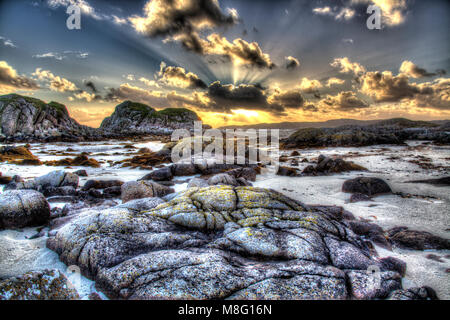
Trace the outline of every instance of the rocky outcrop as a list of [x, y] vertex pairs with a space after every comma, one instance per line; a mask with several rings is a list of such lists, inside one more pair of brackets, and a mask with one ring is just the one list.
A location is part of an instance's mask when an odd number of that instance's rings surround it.
[[80, 298], [76, 290], [70, 287], [70, 283], [64, 275], [59, 270], [45, 270], [26, 273], [21, 276], [0, 281], [0, 300], [79, 300]]
[[5, 188], [6, 190], [27, 189], [31, 189], [35, 190], [42, 191], [48, 188], [57, 188], [70, 186], [76, 189], [78, 187], [79, 179], [78, 175], [60, 170], [56, 171], [53, 171], [43, 176], [38, 177], [34, 179], [20, 182], [12, 182], [8, 184]]
[[77, 141], [81, 139], [91, 139], [95, 134], [95, 130], [91, 128], [78, 124], [75, 120], [70, 117], [66, 107], [60, 103], [54, 102], [46, 103], [38, 99], [22, 96], [14, 94], [0, 96], [0, 139], [6, 141], [26, 141], [28, 142], [33, 140], [50, 141], [62, 140], [67, 141]]
[[397, 227], [391, 229], [387, 232], [390, 240], [396, 245], [402, 248], [418, 250], [428, 250], [432, 249], [439, 250], [450, 250], [450, 240], [438, 237], [428, 232], [422, 231], [410, 230], [406, 227]]
[[352, 179], [345, 181], [342, 187], [342, 192], [357, 194], [361, 194], [369, 196], [373, 196], [381, 194], [391, 193], [392, 191], [389, 185], [383, 180], [378, 178], [368, 177], [363, 177], [359, 178]]
[[194, 125], [194, 121], [200, 120], [196, 113], [187, 109], [181, 108], [170, 108], [158, 111], [144, 104], [126, 101], [117, 106], [113, 114], [109, 117], [104, 119], [100, 127], [103, 130], [108, 133], [115, 134], [125, 133], [129, 135], [134, 133], [145, 134], [170, 134], [175, 129], [193, 129]]
[[104, 119], [99, 129], [81, 125], [70, 116], [66, 107], [60, 103], [54, 102], [47, 103], [41, 100], [16, 94], [0, 95], [0, 141], [10, 142], [19, 141], [88, 141], [115, 138], [131, 137], [136, 135], [169, 135], [176, 129], [193, 129], [195, 121], [201, 121], [195, 112], [184, 108], [170, 108], [158, 111], [146, 105], [129, 101], [124, 102], [117, 106], [113, 114], [109, 117]]
[[[47, 246], [58, 253], [65, 264], [79, 266], [83, 274], [95, 280], [96, 287], [112, 298], [133, 299], [357, 299], [386, 298], [392, 291], [401, 289], [401, 275], [373, 256], [371, 250], [361, 238], [348, 229], [336, 207], [309, 207], [272, 190], [249, 187], [216, 186], [205, 188], [190, 188], [167, 203], [163, 203], [152, 209], [140, 212], [123, 206], [102, 210], [85, 210], [68, 223], [51, 232], [52, 237], [47, 241]], [[373, 267], [380, 268], [379, 284], [375, 286], [367, 270]]]
[[335, 159], [321, 155], [318, 158], [317, 165], [315, 166], [312, 165], [308, 166], [303, 170], [302, 175], [309, 176], [315, 176], [346, 172], [355, 171], [367, 171], [367, 169], [359, 165], [352, 162], [343, 160], [344, 159], [338, 158]]
[[450, 138], [450, 134], [447, 128], [430, 123], [405, 119], [391, 119], [367, 126], [343, 126], [335, 128], [303, 128], [298, 130], [285, 139], [281, 140], [281, 147], [286, 149], [299, 148], [330, 147], [330, 146], [349, 147], [355, 147], [368, 146], [382, 144], [392, 144], [394, 145], [403, 144], [405, 140], [432, 140], [438, 143], [447, 144]]
[[33, 190], [12, 190], [10, 191], [6, 191], [0, 194], [0, 230], [5, 229], [11, 229], [22, 228], [32, 226], [38, 226], [47, 222], [50, 218], [50, 208], [48, 202], [42, 194]]

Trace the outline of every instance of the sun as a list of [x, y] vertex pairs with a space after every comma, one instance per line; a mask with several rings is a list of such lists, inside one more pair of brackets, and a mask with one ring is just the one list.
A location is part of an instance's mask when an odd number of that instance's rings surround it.
[[259, 117], [259, 113], [256, 111], [247, 110], [243, 109], [238, 109], [234, 110], [230, 110], [236, 115], [242, 115], [246, 117]]

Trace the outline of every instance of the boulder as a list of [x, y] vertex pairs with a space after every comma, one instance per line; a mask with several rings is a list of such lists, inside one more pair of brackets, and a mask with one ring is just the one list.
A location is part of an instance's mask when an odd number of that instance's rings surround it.
[[209, 185], [221, 185], [238, 186], [239, 184], [235, 178], [235, 177], [232, 176], [226, 173], [222, 173], [224, 174], [219, 174], [215, 175], [208, 179], [208, 181], [207, 181]]
[[305, 168], [302, 173], [304, 175], [310, 175], [315, 176], [320, 175], [324, 175], [337, 173], [355, 171], [367, 171], [367, 169], [363, 167], [352, 162], [346, 161], [340, 158], [333, 159], [320, 154], [316, 167], [311, 165]]
[[125, 203], [131, 200], [153, 197], [162, 197], [169, 194], [175, 191], [171, 188], [167, 187], [154, 182], [144, 181], [133, 181], [131, 182], [127, 182], [122, 185], [121, 189], [121, 193], [122, 201]]
[[92, 189], [104, 189], [112, 187], [121, 187], [124, 183], [123, 181], [119, 180], [88, 180], [84, 185], [82, 189], [82, 190], [86, 191]]
[[118, 206], [118, 208], [125, 208], [130, 210], [139, 211], [139, 212], [144, 211], [150, 210], [166, 202], [163, 199], [154, 197], [156, 198], [145, 198], [132, 200], [128, 202]]
[[450, 249], [450, 240], [439, 237], [432, 234], [428, 232], [422, 231], [410, 230], [406, 227], [397, 227], [391, 229], [387, 231], [390, 241], [396, 245], [402, 248], [418, 250], [428, 250], [432, 249], [439, 250], [446, 250]]
[[282, 176], [288, 176], [293, 177], [298, 176], [298, 173], [296, 169], [288, 167], [281, 166], [278, 168], [277, 175]]
[[46, 223], [50, 218], [50, 208], [48, 202], [42, 194], [33, 190], [9, 190], [11, 191], [6, 191], [0, 194], [0, 229], [11, 229], [22, 228], [32, 226], [38, 226]]
[[[91, 209], [83, 212], [50, 235], [46, 245], [58, 253], [60, 258], [65, 264], [79, 266], [83, 274], [94, 280], [97, 288], [111, 298], [138, 299], [324, 299], [384, 298], [393, 290], [401, 289], [401, 277], [396, 271], [389, 270], [371, 255], [371, 251], [362, 238], [356, 235], [343, 223], [327, 213], [327, 207], [320, 212], [272, 190], [248, 187], [215, 186], [206, 188], [191, 188], [179, 194], [169, 202], [160, 204], [152, 209], [140, 211], [140, 206], [127, 209], [126, 205], [103, 210]], [[365, 276], [367, 268], [377, 265], [382, 273], [379, 291], [370, 289], [371, 279]]]
[[197, 172], [197, 170], [194, 164], [192, 163], [176, 163], [171, 166], [172, 172], [174, 176], [191, 176], [196, 174]]
[[201, 188], [208, 187], [209, 185], [208, 181], [200, 178], [194, 178], [189, 181], [187, 188]]
[[106, 198], [111, 198], [120, 197], [121, 195], [121, 186], [114, 186], [112, 187], [108, 187], [103, 190], [103, 196]]
[[58, 270], [46, 270], [42, 271], [37, 271], [29, 272], [17, 277], [7, 279], [0, 281], [0, 300], [79, 300], [80, 297], [75, 289], [71, 288], [71, 285], [68, 279]]
[[356, 193], [351, 195], [349, 202], [352, 203], [360, 202], [371, 201], [372, 199], [367, 195], [359, 193]]
[[342, 191], [348, 193], [356, 193], [363, 194], [369, 196], [373, 196], [381, 194], [391, 193], [392, 191], [389, 185], [384, 181], [382, 179], [370, 177], [361, 177], [345, 181], [342, 187]]
[[226, 173], [233, 176], [238, 179], [239, 178], [243, 178], [248, 181], [256, 181], [257, 172], [254, 168], [248, 167], [242, 167], [244, 168], [239, 168], [227, 171]]
[[391, 246], [384, 233], [384, 231], [382, 228], [375, 224], [362, 221], [358, 221], [349, 221], [348, 223], [352, 231], [356, 234], [367, 238], [376, 244], [382, 247], [390, 249]]
[[79, 170], [72, 172], [75, 174], [79, 176], [80, 177], [88, 177], [88, 174], [86, 170], [82, 169], [83, 170]]
[[11, 182], [12, 181], [12, 177], [6, 176], [1, 175], [1, 172], [0, 175], [0, 185], [5, 185]]
[[166, 167], [159, 169], [155, 170], [141, 178], [140, 180], [144, 180], [163, 181], [169, 181], [173, 178], [172, 171], [170, 167]]

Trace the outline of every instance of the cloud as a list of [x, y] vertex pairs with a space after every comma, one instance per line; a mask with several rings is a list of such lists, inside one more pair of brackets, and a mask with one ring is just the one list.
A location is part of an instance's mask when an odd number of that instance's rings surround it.
[[308, 103], [299, 90], [294, 89], [285, 91], [277, 90], [271, 95], [267, 98], [270, 105], [278, 105], [284, 108], [289, 109], [302, 109], [310, 111], [318, 111], [315, 107], [310, 104], [306, 104]]
[[300, 64], [299, 60], [291, 56], [287, 56], [286, 58], [285, 56], [286, 64], [286, 69], [291, 70], [293, 70], [299, 67], [300, 65]]
[[402, 73], [412, 78], [418, 79], [417, 78], [429, 77], [437, 75], [437, 73], [431, 73], [422, 68], [419, 67], [412, 62], [407, 60], [405, 62], [404, 60], [399, 70], [401, 74]]
[[328, 78], [326, 85], [328, 87], [334, 86], [337, 85], [343, 85], [345, 82], [345, 80], [333, 77], [329, 79]]
[[92, 81], [87, 81], [86, 83], [85, 81], [85, 86], [89, 88], [93, 93], [97, 93], [98, 91], [95, 85]]
[[148, 79], [144, 77], [140, 77], [142, 78], [139, 78], [139, 81], [150, 87], [155, 87], [159, 88], [159, 85], [157, 81]]
[[409, 103], [420, 108], [430, 108], [440, 110], [450, 110], [450, 79], [446, 78], [440, 78], [431, 82], [423, 83], [418, 85], [420, 92], [427, 92], [432, 89], [432, 94], [417, 94], [411, 102]]
[[358, 76], [366, 72], [366, 69], [360, 64], [356, 62], [351, 62], [349, 58], [348, 57], [344, 57], [342, 58], [335, 58], [333, 62], [330, 65], [335, 68], [339, 69], [340, 74], [341, 73], [352, 73], [356, 76]]
[[369, 104], [357, 97], [355, 93], [351, 91], [343, 91], [334, 96], [329, 95], [324, 99], [320, 101], [320, 104], [344, 111], [349, 111], [357, 109], [365, 108], [369, 107]]
[[48, 0], [47, 3], [50, 8], [57, 8], [61, 6], [66, 7], [70, 6], [71, 5], [75, 5], [79, 7], [82, 13], [91, 17], [95, 19], [100, 20], [104, 19], [105, 17], [101, 15], [96, 13], [95, 10], [87, 1], [83, 0]]
[[163, 36], [164, 37], [181, 37], [183, 41], [192, 45], [197, 41], [197, 32], [203, 29], [229, 25], [236, 23], [237, 15], [237, 11], [233, 9], [228, 10], [228, 15], [223, 13], [217, 0], [187, 0], [183, 1], [165, 0], [150, 0], [145, 4], [143, 16], [135, 15], [129, 18], [129, 20], [136, 31], [151, 37]]
[[299, 86], [299, 87], [303, 92], [312, 94], [316, 94], [318, 93], [318, 89], [322, 88], [323, 86], [320, 81], [316, 80], [311, 80], [307, 78], [303, 77], [301, 82]]
[[347, 7], [340, 8], [340, 9], [336, 8], [332, 9], [331, 7], [327, 6], [323, 7], [318, 7], [313, 9], [312, 12], [317, 15], [325, 15], [334, 17], [337, 20], [348, 20], [352, 19], [355, 15], [356, 14], [355, 10], [352, 9]]
[[131, 74], [127, 74], [129, 75], [123, 75], [121, 76], [129, 81], [135, 81], [135, 75]]
[[66, 79], [59, 76], [54, 75], [51, 71], [47, 70], [42, 70], [41, 68], [37, 68], [33, 74], [31, 75], [36, 76], [38, 80], [44, 81], [49, 83], [49, 86], [50, 90], [60, 92], [71, 92], [79, 90], [76, 85], [72, 82]]
[[115, 15], [113, 15], [111, 16], [113, 23], [114, 23], [118, 25], [123, 25], [128, 23], [128, 20], [125, 18], [121, 18]]
[[3, 94], [12, 90], [34, 90], [39, 89], [39, 87], [35, 80], [28, 78], [24, 76], [19, 76], [16, 70], [12, 67], [5, 61], [0, 61], [0, 90]]
[[81, 100], [83, 99], [89, 102], [96, 100], [101, 100], [101, 96], [93, 93], [92, 94], [85, 91], [81, 91], [81, 92], [74, 93], [74, 97], [77, 99]]
[[[234, 108], [257, 109], [263, 109], [270, 108], [264, 90], [256, 86], [243, 84], [236, 86], [230, 84], [222, 85], [218, 80], [209, 86], [208, 91], [208, 96], [213, 103], [215, 111], [228, 111]], [[275, 106], [276, 111], [285, 111], [281, 106]]]
[[383, 19], [383, 23], [390, 27], [396, 26], [400, 25], [406, 21], [407, 4], [407, 0], [352, 0], [352, 4], [362, 4], [369, 5], [373, 4], [377, 6], [381, 9]]
[[64, 59], [71, 58], [75, 58], [84, 59], [88, 57], [89, 53], [88, 52], [76, 51], [64, 51], [63, 53], [51, 52], [41, 54], [37, 54], [32, 56], [34, 58], [40, 59], [49, 58], [55, 59], [60, 61]]
[[209, 35], [206, 40], [198, 38], [197, 41], [198, 41], [197, 45], [200, 53], [207, 55], [216, 55], [225, 57], [230, 60], [236, 65], [253, 66], [253, 67], [273, 69], [275, 65], [271, 60], [269, 55], [263, 52], [258, 43], [254, 42], [250, 43], [242, 39], [238, 38], [231, 43], [225, 38], [214, 32], [213, 34]]
[[164, 93], [157, 92], [146, 90], [126, 83], [117, 88], [109, 88], [107, 93], [104, 98], [104, 100], [117, 102], [120, 101], [129, 100], [133, 101], [147, 104], [155, 108], [164, 108], [169, 107], [169, 103]]
[[446, 78], [441, 78], [437, 79], [432, 82], [426, 82], [421, 84], [411, 83], [407, 74], [401, 73], [395, 76], [389, 71], [381, 72], [369, 72], [361, 77], [361, 92], [367, 95], [377, 102], [403, 102], [420, 107], [446, 110], [450, 110], [450, 79]]
[[209, 86], [207, 91], [195, 91], [189, 94], [180, 94], [173, 91], [168, 93], [148, 90], [133, 86], [127, 83], [122, 85], [118, 88], [110, 88], [104, 99], [107, 101], [113, 101], [117, 102], [126, 100], [130, 100], [147, 104], [155, 108], [178, 107], [184, 107], [211, 112], [227, 113], [229, 114], [238, 109], [255, 110], [264, 111], [274, 115], [286, 115], [286, 109], [300, 109], [310, 111], [317, 111], [317, 109], [305, 100], [299, 90], [283, 91], [278, 89], [271, 94], [264, 90], [261, 86], [244, 84], [237, 86], [230, 84], [221, 84], [218, 80]]
[[353, 44], [354, 42], [354, 40], [350, 38], [345, 38], [341, 40], [345, 43]]
[[14, 48], [18, 47], [12, 42], [13, 41], [4, 37], [0, 36], [0, 42], [4, 44], [2, 45], [9, 47]]
[[164, 83], [170, 86], [183, 89], [206, 89], [208, 86], [195, 74], [191, 72], [187, 73], [185, 69], [180, 67], [166, 66], [162, 62], [160, 71], [158, 74], [160, 78], [159, 81]]

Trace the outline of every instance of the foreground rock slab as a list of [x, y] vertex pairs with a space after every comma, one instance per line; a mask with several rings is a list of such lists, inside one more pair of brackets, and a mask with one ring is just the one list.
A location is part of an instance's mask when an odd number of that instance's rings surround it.
[[[353, 233], [333, 207], [313, 208], [271, 190], [249, 187], [214, 186], [205, 188], [190, 188], [172, 200], [145, 211], [132, 210], [123, 206], [102, 210], [91, 209], [82, 212], [70, 222], [51, 232], [53, 236], [47, 242], [47, 246], [58, 253], [65, 264], [79, 266], [83, 274], [96, 281], [97, 287], [111, 298], [128, 299], [357, 299], [387, 298], [391, 291], [401, 289], [401, 275], [373, 256], [371, 250], [363, 239]], [[373, 289], [367, 269], [374, 266], [381, 269], [381, 278], [379, 287]]]

